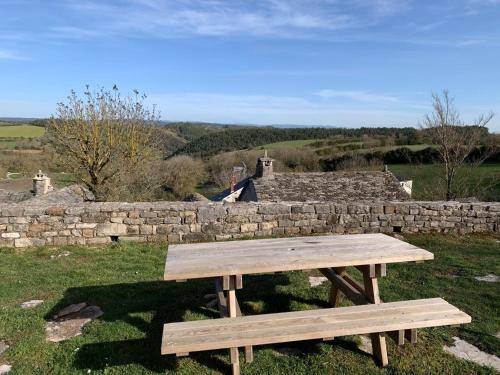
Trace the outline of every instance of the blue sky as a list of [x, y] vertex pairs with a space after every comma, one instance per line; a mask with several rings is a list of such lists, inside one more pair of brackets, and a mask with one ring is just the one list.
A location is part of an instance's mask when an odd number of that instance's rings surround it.
[[96, 88], [117, 85], [124, 93], [136, 89], [147, 94], [149, 104], [157, 104], [164, 120], [190, 120], [231, 123], [332, 125], [339, 126], [417, 126], [430, 107], [430, 93], [447, 88], [453, 95], [464, 120], [470, 121], [481, 113], [493, 111], [498, 114], [490, 125], [491, 130], [500, 131], [500, 0], [413, 1], [409, 0], [231, 0], [0, 0], [0, 116], [44, 117], [55, 112], [56, 103], [64, 100], [71, 89], [82, 91], [87, 83]]

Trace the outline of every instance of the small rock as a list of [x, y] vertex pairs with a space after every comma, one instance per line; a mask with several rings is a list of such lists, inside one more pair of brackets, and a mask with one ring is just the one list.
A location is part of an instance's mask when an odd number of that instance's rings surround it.
[[57, 319], [70, 314], [75, 313], [81, 310], [87, 306], [88, 305], [84, 302], [76, 304], [72, 304], [64, 308], [57, 313], [54, 317], [54, 319]]
[[72, 254], [68, 251], [65, 251], [61, 253], [56, 255], [51, 255], [50, 258], [53, 259], [57, 258], [70, 256]]
[[81, 335], [83, 326], [95, 319], [103, 315], [102, 310], [97, 306], [88, 306], [80, 310], [67, 314], [52, 321], [49, 321], [46, 326], [46, 339], [50, 342], [58, 342]]
[[8, 374], [11, 371], [12, 367], [11, 365], [3, 364], [1, 365], [0, 366], [0, 375]]
[[370, 338], [369, 337], [364, 335], [360, 335], [361, 344], [358, 345], [358, 348], [362, 351], [369, 354], [373, 354], [372, 343]]
[[492, 274], [488, 274], [488, 275], [481, 277], [474, 277], [476, 280], [486, 282], [498, 282], [500, 281], [500, 277], [496, 275]]
[[495, 337], [500, 339], [500, 331], [496, 333]]
[[315, 287], [320, 285], [329, 280], [326, 277], [322, 276], [319, 277], [309, 276], [309, 282], [311, 287]]
[[6, 351], [9, 347], [9, 346], [5, 341], [1, 340], [0, 343], [0, 354], [1, 354]]
[[43, 303], [45, 301], [41, 300], [32, 300], [24, 302], [19, 306], [24, 309], [30, 308], [33, 308]]
[[500, 371], [500, 360], [497, 356], [486, 353], [482, 351], [476, 347], [457, 337], [453, 337], [454, 343], [452, 347], [445, 346], [443, 348], [446, 352], [451, 354], [459, 358], [471, 361], [476, 363], [482, 366], [488, 366]]

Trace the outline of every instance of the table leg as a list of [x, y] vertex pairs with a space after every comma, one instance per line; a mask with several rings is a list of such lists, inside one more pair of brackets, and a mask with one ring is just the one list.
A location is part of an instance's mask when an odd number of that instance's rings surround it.
[[[373, 353], [380, 365], [384, 367], [388, 365], [388, 359], [386, 341], [384, 333], [373, 333], [369, 335], [371, 337]], [[370, 302], [374, 304], [379, 304], [381, 303], [378, 285], [378, 281], [377, 277], [371, 277], [369, 268], [363, 270], [363, 277], [364, 283], [365, 295]]]
[[[218, 306], [221, 317], [234, 317], [241, 316], [241, 310], [236, 295], [236, 289], [242, 289], [242, 280], [241, 276], [227, 276], [216, 279], [215, 284]], [[231, 364], [234, 375], [239, 374], [240, 369], [238, 348], [230, 348]], [[253, 361], [253, 346], [248, 346], [244, 348], [245, 350], [245, 360], [248, 364]]]
[[[330, 304], [333, 307], [339, 307], [343, 299], [343, 294], [336, 284], [332, 282], [331, 284], [330, 291], [330, 296], [329, 300]], [[341, 267], [333, 269], [342, 277], [344, 276], [346, 272], [346, 268], [344, 267]]]
[[[237, 311], [236, 288], [236, 281], [234, 276], [230, 276], [230, 278], [227, 293], [227, 312], [229, 317], [232, 318], [237, 316]], [[233, 375], [240, 375], [239, 352], [237, 346], [229, 349], [232, 371]]]

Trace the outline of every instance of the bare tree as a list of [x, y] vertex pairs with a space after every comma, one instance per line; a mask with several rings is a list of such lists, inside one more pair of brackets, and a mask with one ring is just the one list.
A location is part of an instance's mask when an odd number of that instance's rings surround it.
[[459, 113], [454, 104], [454, 99], [447, 90], [443, 90], [441, 97], [434, 92], [432, 96], [433, 112], [425, 116], [423, 126], [424, 128], [428, 129], [428, 133], [432, 141], [437, 147], [440, 157], [445, 169], [444, 177], [445, 189], [445, 199], [450, 200], [456, 198], [455, 190], [455, 185], [457, 173], [462, 166], [469, 162], [477, 166], [487, 158], [489, 152], [484, 152], [472, 162], [467, 160], [469, 156], [474, 151], [482, 144], [482, 140], [488, 133], [486, 126], [495, 114], [481, 115], [471, 124], [467, 125], [461, 120]]
[[57, 115], [49, 120], [48, 129], [51, 141], [59, 156], [59, 160], [66, 170], [71, 172], [93, 192], [97, 200], [105, 200], [110, 195], [114, 185], [119, 184], [124, 175], [132, 172], [156, 153], [154, 145], [155, 137], [154, 125], [159, 118], [154, 108], [150, 110], [144, 106], [145, 95], [140, 95], [135, 89], [133, 96], [122, 97], [115, 85], [112, 91], [100, 90], [92, 93], [87, 86], [82, 99], [72, 90], [65, 103], [59, 103], [57, 107]]

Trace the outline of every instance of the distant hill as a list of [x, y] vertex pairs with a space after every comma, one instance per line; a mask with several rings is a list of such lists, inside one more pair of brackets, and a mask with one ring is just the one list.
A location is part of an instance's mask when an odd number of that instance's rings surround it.
[[196, 138], [177, 150], [174, 154], [185, 154], [202, 157], [208, 157], [216, 154], [222, 152], [232, 151], [251, 148], [272, 143], [286, 141], [330, 138], [336, 136], [351, 137], [372, 136], [376, 135], [383, 136], [388, 136], [405, 139], [405, 144], [411, 144], [417, 136], [417, 130], [414, 128], [360, 128], [356, 129], [348, 128], [286, 128], [264, 127], [236, 127], [224, 129], [226, 131], [214, 131], [202, 136]]
[[13, 117], [0, 117], [0, 122], [15, 123], [29, 123], [35, 120], [37, 120], [37, 118], [31, 118]]

